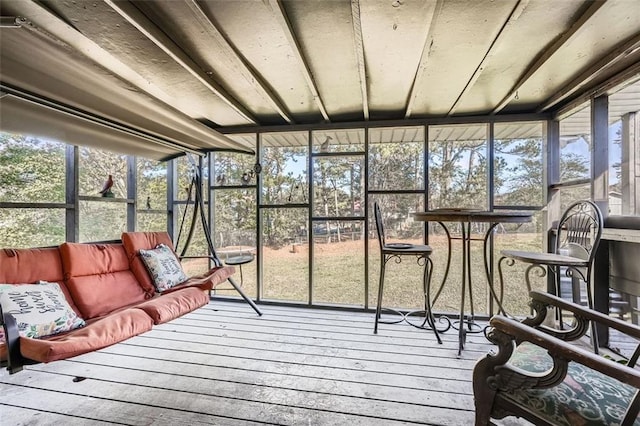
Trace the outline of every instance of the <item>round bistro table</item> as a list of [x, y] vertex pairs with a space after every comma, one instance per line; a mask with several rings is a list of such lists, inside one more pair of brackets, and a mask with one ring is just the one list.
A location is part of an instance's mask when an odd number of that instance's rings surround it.
[[[474, 322], [474, 313], [471, 274], [471, 241], [483, 241], [484, 266], [491, 295], [496, 301], [500, 312], [504, 312], [501, 301], [494, 289], [489, 244], [490, 237], [495, 227], [502, 223], [526, 223], [532, 220], [532, 212], [485, 211], [466, 209], [438, 209], [429, 211], [412, 213], [415, 221], [438, 222], [445, 231], [448, 241], [448, 254], [445, 274], [433, 304], [438, 297], [448, 277], [451, 258], [452, 239], [458, 239], [462, 240], [462, 268], [460, 317], [457, 328], [459, 332], [459, 346], [458, 355], [460, 356], [464, 347], [467, 332], [481, 332], [482, 328]], [[471, 233], [471, 224], [480, 222], [490, 224], [482, 239], [472, 238]], [[445, 223], [458, 222], [461, 226], [461, 237], [452, 237]], [[465, 307], [466, 289], [468, 289], [469, 297], [470, 315], [465, 316]]]

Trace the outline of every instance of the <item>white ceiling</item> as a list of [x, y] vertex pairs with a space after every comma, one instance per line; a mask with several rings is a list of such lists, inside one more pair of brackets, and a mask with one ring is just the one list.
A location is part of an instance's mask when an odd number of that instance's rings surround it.
[[[111, 148], [162, 159], [182, 149], [169, 146], [178, 141], [186, 149], [248, 149], [246, 144], [219, 134], [218, 130], [304, 124], [519, 114], [555, 111], [577, 100], [617, 74], [636, 79], [640, 71], [640, 0], [581, 1], [573, 0], [276, 0], [57, 1], [2, 0], [0, 16], [24, 18], [21, 28], [0, 28], [1, 80], [10, 97], [19, 97], [22, 91], [152, 136], [147, 143], [166, 144], [149, 150], [142, 141], [111, 141]], [[13, 125], [3, 118], [2, 128]], [[39, 125], [45, 133], [48, 124]]]

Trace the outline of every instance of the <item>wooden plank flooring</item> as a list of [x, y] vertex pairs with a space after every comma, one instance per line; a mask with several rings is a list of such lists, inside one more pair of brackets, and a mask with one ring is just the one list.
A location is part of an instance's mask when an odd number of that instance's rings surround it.
[[0, 425], [74, 425], [113, 424], [136, 425], [184, 425], [207, 424], [232, 425], [262, 424], [303, 425], [385, 425], [408, 424], [439, 425], [471, 425], [474, 418], [471, 378], [474, 362], [491, 348], [482, 334], [470, 335], [463, 355], [457, 358], [457, 332], [451, 330], [443, 335], [444, 344], [438, 345], [432, 333], [405, 324], [381, 324], [378, 335], [373, 335], [373, 314], [262, 305], [263, 316], [259, 317], [245, 304], [215, 300], [207, 306], [123, 343], [69, 360], [27, 367], [25, 371], [10, 376], [5, 370], [0, 375]]

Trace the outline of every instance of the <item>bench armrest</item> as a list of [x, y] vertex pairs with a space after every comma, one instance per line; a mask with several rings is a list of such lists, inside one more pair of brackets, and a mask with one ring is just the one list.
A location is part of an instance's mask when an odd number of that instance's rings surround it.
[[5, 336], [5, 342], [7, 350], [7, 355], [6, 366], [11, 375], [22, 370], [26, 360], [22, 357], [20, 350], [20, 336], [19, 336], [17, 323], [15, 318], [12, 314], [2, 312], [2, 308], [0, 305], [0, 317]]
[[[548, 389], [560, 385], [570, 371], [569, 367], [572, 363], [576, 363], [633, 388], [640, 389], [640, 372], [628, 366], [620, 364], [595, 354], [550, 335], [543, 331], [527, 325], [516, 320], [502, 316], [495, 316], [490, 321], [490, 328], [487, 334], [488, 339], [498, 346], [498, 353], [491, 352], [477, 362], [473, 372], [473, 384], [476, 413], [476, 426], [489, 424], [492, 417], [502, 418], [506, 415], [526, 413], [528, 409], [503, 396], [520, 390], [533, 389]], [[524, 342], [533, 345], [541, 352], [545, 351], [551, 359], [548, 370], [534, 372], [516, 367], [517, 363], [510, 362], [516, 348]], [[630, 425], [636, 420], [640, 406], [640, 392], [636, 391], [633, 397], [626, 406], [622, 425]], [[518, 355], [520, 359], [526, 359], [527, 352]], [[531, 418], [538, 419], [537, 414], [533, 413]]]
[[598, 322], [632, 337], [640, 340], [640, 327], [631, 323], [623, 321], [619, 319], [611, 317], [602, 313], [574, 303], [565, 300], [553, 295], [543, 292], [534, 290], [529, 293], [534, 303], [536, 301], [548, 306], [552, 306], [567, 310], [588, 320]]
[[[640, 389], [640, 371], [608, 359], [549, 335], [545, 332], [529, 326], [516, 320], [501, 316], [491, 318], [490, 324], [492, 328], [488, 334], [489, 339], [499, 346], [499, 355], [503, 352], [501, 359], [508, 353], [508, 357], [505, 361], [509, 359], [515, 347], [516, 342], [529, 342], [546, 350], [553, 360], [555, 372], [552, 379], [542, 383], [529, 381], [530, 387], [551, 387], [561, 382], [566, 374], [566, 363], [571, 362], [576, 362], [619, 381]], [[527, 372], [505, 365], [499, 369], [508, 369], [511, 375], [527, 376]], [[523, 381], [517, 387], [522, 387]]]

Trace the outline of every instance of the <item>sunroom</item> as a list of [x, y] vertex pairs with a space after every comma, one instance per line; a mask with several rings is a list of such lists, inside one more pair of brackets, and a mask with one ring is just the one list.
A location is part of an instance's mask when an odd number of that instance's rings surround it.
[[[0, 3], [0, 247], [6, 251], [78, 243], [90, 245], [119, 244], [124, 232], [167, 232], [187, 276], [201, 274], [216, 266], [210, 255], [235, 268], [234, 282], [217, 285], [205, 306], [113, 346], [61, 361], [28, 365], [18, 374], [0, 373], [2, 424], [158, 423], [163, 424], [470, 424], [474, 422], [473, 368], [496, 346], [487, 339], [489, 318], [502, 312], [521, 319], [531, 314], [525, 264], [498, 270], [502, 250], [552, 252], [563, 211], [577, 200], [592, 200], [605, 219], [590, 290], [569, 274], [562, 277], [563, 298], [632, 324], [638, 324], [640, 229], [640, 3], [632, 0], [585, 1], [287, 0], [74, 1], [5, 1]], [[425, 308], [424, 263], [405, 258], [385, 263], [384, 320], [374, 334], [381, 267], [381, 252], [373, 206], [380, 206], [387, 240], [400, 245], [430, 245], [430, 301], [442, 345], [418, 315]], [[632, 340], [603, 328], [598, 330], [600, 356], [625, 360], [633, 357]], [[524, 220], [418, 220], [431, 212], [482, 212]], [[552, 275], [532, 273], [532, 289], [554, 292]], [[595, 332], [588, 331], [580, 344], [588, 346]], [[500, 424], [528, 424], [509, 416]]]

